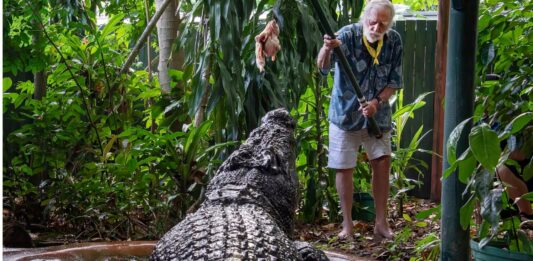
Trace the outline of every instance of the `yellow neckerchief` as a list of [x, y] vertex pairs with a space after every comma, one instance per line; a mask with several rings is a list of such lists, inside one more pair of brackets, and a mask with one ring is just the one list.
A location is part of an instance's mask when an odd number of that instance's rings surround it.
[[365, 36], [363, 36], [363, 41], [369, 53], [374, 59], [374, 64], [379, 65], [378, 57], [381, 51], [383, 44], [383, 37], [379, 40], [377, 48], [377, 50], [370, 46], [370, 45]]

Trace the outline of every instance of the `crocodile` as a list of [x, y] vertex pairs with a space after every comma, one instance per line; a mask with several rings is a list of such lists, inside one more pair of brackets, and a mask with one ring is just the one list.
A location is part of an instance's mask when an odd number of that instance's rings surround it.
[[295, 212], [298, 204], [298, 181], [295, 170], [295, 140], [294, 136], [295, 122], [284, 108], [268, 112], [261, 120], [261, 125], [250, 133], [249, 138], [222, 163], [207, 187], [205, 200], [197, 211], [188, 215], [163, 236], [157, 243], [149, 260], [329, 260], [323, 252], [315, 249], [308, 243], [291, 239], [294, 227]]

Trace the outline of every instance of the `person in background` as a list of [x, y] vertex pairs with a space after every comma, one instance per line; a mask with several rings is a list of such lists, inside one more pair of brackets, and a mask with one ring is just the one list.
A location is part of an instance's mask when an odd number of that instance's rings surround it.
[[517, 147], [520, 148], [510, 152], [509, 159], [516, 161], [518, 165], [506, 164], [500, 165], [497, 169], [497, 174], [499, 178], [505, 185], [509, 198], [516, 202], [519, 214], [523, 217], [530, 220], [533, 219], [533, 211], [530, 201], [519, 197], [533, 190], [533, 177], [525, 171], [527, 170], [531, 172], [531, 164], [531, 159], [533, 155], [533, 139], [530, 132], [533, 127], [531, 127], [524, 131], [530, 135], [524, 135]]
[[[369, 157], [372, 173], [372, 187], [375, 204], [376, 214], [374, 233], [377, 239], [392, 238], [392, 232], [387, 220], [387, 204], [389, 192], [389, 177], [391, 161], [391, 137], [390, 132], [392, 128], [391, 107], [388, 100], [401, 85], [402, 42], [398, 33], [391, 29], [395, 12], [394, 7], [389, 0], [373, 0], [366, 3], [359, 23], [347, 25], [338, 31], [336, 39], [332, 40], [327, 34], [323, 37], [323, 45], [318, 55], [317, 62], [318, 67], [323, 75], [327, 75], [332, 63], [335, 62], [334, 84], [331, 96], [331, 102], [329, 112], [329, 144], [328, 167], [336, 170], [336, 186], [343, 215], [342, 230], [338, 235], [341, 239], [350, 238], [353, 234], [353, 225], [351, 215], [351, 210], [353, 198], [353, 170], [357, 163], [356, 156], [358, 149], [362, 144]], [[367, 106], [362, 107], [348, 78], [338, 62], [332, 50], [339, 46], [345, 55], [367, 101]], [[383, 134], [382, 138], [378, 139], [368, 132], [368, 117], [374, 118]]]

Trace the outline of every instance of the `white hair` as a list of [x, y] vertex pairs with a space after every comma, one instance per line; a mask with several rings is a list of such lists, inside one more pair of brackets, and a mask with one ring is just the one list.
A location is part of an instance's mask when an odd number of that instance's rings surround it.
[[390, 13], [390, 20], [389, 29], [391, 28], [393, 23], [392, 24], [395, 14], [395, 10], [394, 6], [390, 0], [368, 0], [366, 4], [361, 17], [363, 22], [365, 22], [368, 18], [370, 14], [370, 12], [374, 9], [382, 9], [384, 8], [389, 9]]

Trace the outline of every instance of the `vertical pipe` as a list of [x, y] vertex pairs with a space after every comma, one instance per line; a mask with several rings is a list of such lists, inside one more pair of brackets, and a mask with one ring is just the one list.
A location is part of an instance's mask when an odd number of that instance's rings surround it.
[[[444, 123], [444, 131], [445, 143], [452, 131], [460, 122], [472, 116], [473, 111], [475, 80], [475, 61], [479, 0], [451, 0], [448, 42], [448, 56], [447, 63], [445, 112]], [[455, 261], [470, 260], [469, 235], [469, 229], [463, 230], [460, 224], [460, 208], [465, 202], [469, 195], [461, 196], [466, 186], [459, 181], [457, 172], [453, 172], [450, 176], [443, 180], [442, 195], [442, 217], [441, 234], [442, 238], [441, 255], [441, 261], [451, 260]], [[457, 147], [457, 155], [462, 154], [468, 146], [467, 134], [470, 130], [471, 126], [466, 126]], [[446, 149], [443, 150], [443, 171], [449, 167]]]

